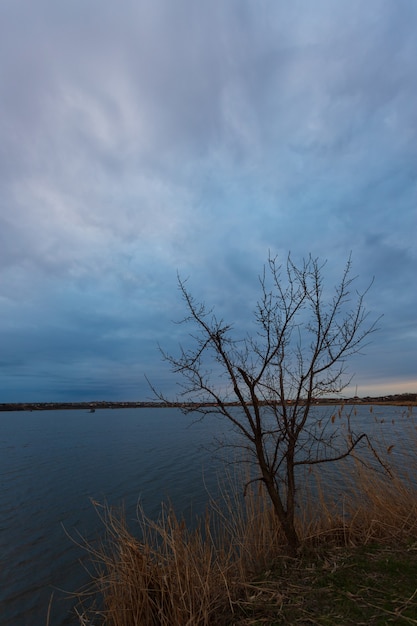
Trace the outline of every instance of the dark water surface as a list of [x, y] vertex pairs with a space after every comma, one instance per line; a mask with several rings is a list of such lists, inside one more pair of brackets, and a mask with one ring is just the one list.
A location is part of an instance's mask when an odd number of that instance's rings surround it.
[[[74, 603], [63, 591], [76, 591], [89, 579], [83, 565], [88, 556], [68, 535], [76, 539], [80, 535], [90, 540], [103, 534], [103, 528], [90, 499], [113, 505], [124, 505], [127, 518], [134, 520], [139, 500], [149, 517], [157, 518], [161, 503], [169, 498], [176, 510], [188, 520], [203, 512], [211, 494], [216, 495], [221, 463], [205, 448], [228, 427], [214, 416], [192, 424], [194, 418], [182, 414], [178, 409], [101, 409], [92, 414], [80, 410], [0, 413], [0, 625], [5, 626], [45, 626], [50, 596], [54, 592], [49, 626], [68, 626], [77, 623], [71, 608]], [[371, 415], [369, 407], [360, 407], [355, 419], [359, 428], [366, 425], [367, 430], [382, 428], [388, 444], [401, 432], [401, 420], [408, 420], [402, 407], [378, 407]], [[406, 440], [394, 451], [401, 456], [401, 445], [408, 446]]]
[[199, 446], [210, 441], [221, 426], [216, 418], [191, 425], [192, 417], [183, 415], [178, 409], [137, 409], [101, 410], [91, 414], [80, 410], [66, 411], [14, 412], [0, 413], [0, 624], [14, 626], [27, 625], [40, 626], [45, 624], [50, 594], [55, 591], [50, 626], [77, 623], [68, 615], [71, 604], [58, 589], [74, 591], [86, 581], [86, 575], [78, 560], [86, 557], [85, 553], [72, 542], [66, 533], [77, 539], [78, 533], [87, 538], [104, 531], [90, 499], [115, 505], [124, 505], [128, 517], [135, 518], [138, 499], [142, 503], [147, 515], [154, 518], [159, 514], [161, 502], [169, 498], [179, 511], [189, 517], [203, 510], [209, 498], [203, 484], [215, 487], [216, 463], [210, 454]]

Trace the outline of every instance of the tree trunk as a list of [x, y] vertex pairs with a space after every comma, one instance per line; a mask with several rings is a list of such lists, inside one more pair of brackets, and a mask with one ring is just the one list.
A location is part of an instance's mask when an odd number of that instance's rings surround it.
[[300, 543], [298, 535], [296, 531], [293, 519], [288, 518], [284, 521], [280, 519], [281, 526], [285, 535], [287, 541], [288, 555], [294, 558], [297, 556]]
[[268, 493], [272, 502], [275, 513], [286, 538], [289, 556], [296, 558], [300, 542], [294, 523], [294, 508], [289, 506], [289, 512], [284, 509], [280, 495], [277, 490], [272, 479], [268, 476], [264, 476], [264, 481], [266, 485]]

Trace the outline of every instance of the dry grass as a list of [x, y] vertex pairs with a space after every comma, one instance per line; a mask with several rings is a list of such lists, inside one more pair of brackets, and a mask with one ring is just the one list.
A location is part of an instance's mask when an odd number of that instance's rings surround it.
[[[417, 490], [411, 479], [387, 476], [357, 463], [349, 463], [344, 471], [346, 486], [343, 496], [336, 503], [316, 478], [313, 496], [306, 500], [298, 520], [298, 530], [302, 540], [300, 558], [295, 560], [286, 558], [284, 540], [261, 487], [256, 484], [243, 501], [240, 485], [224, 490], [222, 506], [212, 502], [210, 511], [195, 530], [191, 530], [169, 509], [165, 509], [156, 523], [139, 511], [137, 532], [133, 535], [121, 514], [96, 504], [106, 530], [106, 539], [99, 548], [91, 551], [91, 559], [95, 569], [91, 588], [81, 600], [78, 610], [80, 624], [84, 626], [223, 626], [237, 624], [305, 624], [358, 623], [357, 606], [368, 612], [368, 623], [417, 623], [410, 617], [417, 608], [416, 592], [406, 582], [389, 605], [385, 601], [399, 576], [397, 568], [417, 574]], [[359, 581], [367, 565], [374, 570], [370, 579], [379, 583], [375, 589], [366, 577], [359, 588], [348, 586], [351, 575]], [[392, 577], [384, 570], [391, 554]], [[417, 463], [410, 457], [409, 470], [412, 475]], [[333, 585], [340, 580], [341, 591]], [[93, 607], [89, 599], [94, 598], [97, 604]]]
[[95, 592], [101, 600], [103, 607], [89, 610], [90, 619], [93, 614], [101, 617], [100, 623], [116, 626], [130, 626], [142, 624], [163, 626], [208, 624], [211, 614], [221, 614], [225, 608], [225, 601], [231, 596], [228, 586], [229, 579], [227, 570], [230, 555], [219, 551], [212, 537], [208, 518], [195, 530], [191, 531], [169, 510], [163, 512], [158, 522], [153, 522], [140, 513], [139, 521], [141, 540], [136, 539], [128, 529], [122, 515], [104, 507], [101, 512], [107, 535], [105, 544], [92, 554], [96, 569]]
[[[238, 492], [235, 488], [230, 495], [223, 494], [228, 506], [221, 508], [214, 503], [205, 517], [194, 530], [188, 529], [183, 521], [178, 519], [172, 509], [164, 509], [158, 521], [149, 520], [141, 510], [138, 514], [138, 539], [128, 530], [123, 513], [95, 504], [106, 531], [106, 538], [102, 545], [94, 550], [88, 545], [94, 570], [92, 586], [80, 595], [79, 618], [80, 624], [105, 624], [111, 626], [202, 626], [211, 624], [228, 625], [236, 607], [251, 593], [247, 585], [248, 580], [271, 563], [285, 543], [268, 507], [262, 490], [252, 491], [244, 506]], [[100, 602], [100, 607], [91, 605], [91, 597]]]

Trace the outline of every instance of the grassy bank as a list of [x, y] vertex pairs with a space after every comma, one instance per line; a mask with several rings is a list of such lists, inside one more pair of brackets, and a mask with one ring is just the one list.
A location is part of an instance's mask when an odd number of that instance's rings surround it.
[[298, 517], [298, 529], [303, 543], [298, 559], [286, 557], [285, 543], [261, 486], [255, 484], [244, 500], [240, 497], [242, 476], [225, 483], [223, 503], [213, 503], [198, 528], [191, 530], [167, 508], [157, 522], [150, 520], [140, 511], [136, 528], [128, 528], [120, 512], [96, 505], [107, 534], [101, 545], [91, 549], [92, 582], [81, 597], [78, 612], [82, 626], [170, 626], [314, 624], [417, 624], [417, 490], [414, 483], [417, 467], [415, 456], [411, 452], [406, 473], [401, 467], [401, 478], [394, 473], [391, 477], [357, 463], [348, 463], [345, 468], [345, 490], [338, 499], [331, 498], [313, 474], [309, 475], [308, 485], [301, 499], [305, 503]]
[[354, 625], [417, 624], [417, 545], [412, 541], [401, 544], [372, 543], [360, 546], [322, 545], [321, 549], [309, 554], [301, 555], [299, 560], [291, 562], [282, 561], [273, 569], [268, 571], [261, 577], [247, 584], [251, 594], [246, 602], [241, 604], [240, 613], [229, 623], [242, 626], [314, 624], [323, 626]]

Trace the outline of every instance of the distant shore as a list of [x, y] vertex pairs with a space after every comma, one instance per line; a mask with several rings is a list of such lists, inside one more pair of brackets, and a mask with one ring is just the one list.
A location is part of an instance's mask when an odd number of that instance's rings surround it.
[[[154, 408], [176, 408], [192, 410], [201, 407], [216, 406], [210, 402], [205, 404], [172, 402], [172, 403], [144, 401], [91, 401], [89, 402], [48, 402], [26, 403], [0, 403], [0, 411], [32, 411], [55, 410], [84, 410], [93, 412], [98, 409], [145, 408], [149, 409]], [[379, 397], [373, 397], [333, 398], [314, 400], [312, 404], [319, 405], [339, 405], [343, 404], [352, 405], [368, 404], [376, 405], [417, 406], [417, 394], [401, 394]], [[239, 406], [239, 403], [228, 403], [228, 406]], [[289, 400], [288, 404], [292, 404]]]

